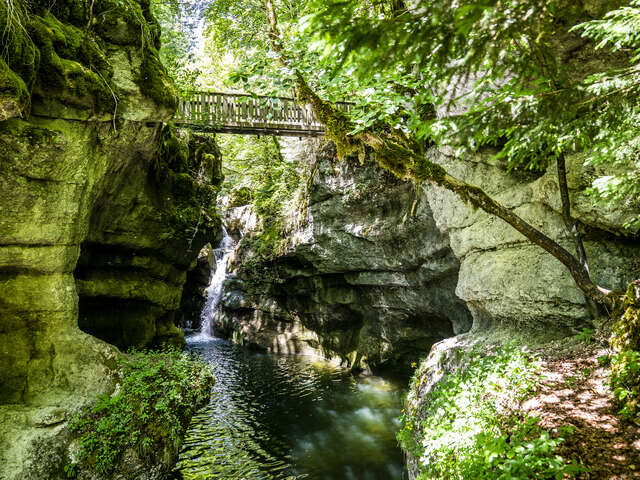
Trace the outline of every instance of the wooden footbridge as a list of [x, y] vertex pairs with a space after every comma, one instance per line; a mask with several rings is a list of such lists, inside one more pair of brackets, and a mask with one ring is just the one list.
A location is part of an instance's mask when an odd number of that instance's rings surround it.
[[[180, 102], [177, 116], [174, 120], [176, 124], [203, 131], [249, 135], [304, 136], [322, 136], [325, 132], [324, 125], [318, 121], [309, 106], [299, 104], [294, 98], [255, 96], [244, 94], [238, 94], [199, 92]], [[353, 108], [353, 104], [344, 102], [335, 105], [347, 113]]]

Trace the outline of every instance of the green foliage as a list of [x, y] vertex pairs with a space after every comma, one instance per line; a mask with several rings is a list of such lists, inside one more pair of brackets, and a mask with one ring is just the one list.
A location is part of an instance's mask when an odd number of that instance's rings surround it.
[[276, 137], [256, 137], [234, 136], [220, 136], [220, 146], [226, 169], [226, 179], [223, 189], [227, 192], [234, 190], [246, 189], [250, 191], [249, 196], [259, 215], [269, 221], [282, 216], [287, 204], [299, 184], [301, 172], [301, 166], [292, 162], [288, 162], [282, 157], [280, 144]]
[[611, 360], [611, 369], [610, 385], [613, 391], [615, 397], [621, 407], [619, 414], [625, 419], [640, 422], [640, 352], [635, 350], [626, 350], [613, 356]]
[[640, 281], [633, 281], [629, 285], [621, 306], [614, 314], [615, 322], [610, 340], [610, 344], [617, 353], [610, 358], [611, 370], [610, 385], [621, 408], [620, 413], [623, 418], [640, 423], [640, 409], [638, 404], [640, 400]]
[[[223, 86], [253, 93], [290, 96], [294, 82], [293, 72], [281, 69], [271, 50], [268, 36], [267, 21], [263, 0], [221, 0], [211, 3], [206, 12], [207, 24], [207, 52], [211, 57], [231, 60], [216, 71], [217, 79]], [[280, 27], [288, 38], [296, 39], [297, 23], [307, 0], [293, 2], [285, 0], [274, 0]], [[299, 44], [306, 45], [306, 38], [299, 38]], [[294, 42], [287, 44], [287, 48], [295, 48]]]
[[197, 23], [200, 19], [199, 14], [205, 7], [202, 2], [180, 2], [176, 0], [152, 0], [151, 5], [151, 10], [161, 26], [161, 47], [159, 51], [162, 63], [180, 91], [185, 94], [196, 89], [197, 82], [201, 74], [201, 59], [196, 58], [195, 51], [195, 40], [194, 36], [197, 29]]
[[[310, 51], [297, 61], [303, 70], [315, 53], [321, 74], [312, 76], [328, 92], [335, 88], [350, 93], [360, 105], [357, 130], [388, 124], [416, 138], [453, 146], [461, 158], [483, 146], [496, 148], [496, 158], [505, 159], [510, 169], [543, 169], [559, 155], [584, 150], [586, 164], [607, 167], [608, 173], [595, 181], [591, 193], [604, 201], [634, 206], [640, 196], [638, 141], [640, 72], [638, 68], [639, 2], [609, 13], [601, 20], [594, 20], [581, 4], [548, 0], [495, 2], [490, 1], [371, 2], [367, 0], [316, 0], [307, 5], [302, 28]], [[595, 41], [594, 46], [604, 49], [596, 54], [588, 43], [573, 57], [568, 45], [580, 45], [579, 34]], [[629, 227], [640, 226], [640, 216], [630, 220]], [[596, 61], [583, 62], [584, 54]], [[322, 74], [327, 68], [333, 76]]]
[[78, 465], [74, 463], [72, 463], [64, 466], [64, 472], [67, 478], [76, 478], [78, 474]]
[[[549, 433], [540, 427], [536, 417], [521, 417], [516, 412], [519, 404], [533, 393], [537, 387], [539, 361], [532, 355], [512, 345], [486, 355], [475, 349], [462, 357], [460, 369], [444, 377], [422, 401], [426, 409], [420, 413], [421, 421], [408, 414], [403, 417], [403, 428], [398, 435], [401, 445], [419, 459], [419, 479], [488, 479], [563, 478], [564, 474], [571, 476], [583, 469], [574, 463], [568, 465], [555, 451], [563, 440], [562, 436], [551, 437]], [[422, 381], [419, 370], [413, 380], [415, 390]]]
[[252, 204], [262, 223], [262, 232], [251, 238], [246, 238], [244, 242], [247, 247], [250, 243], [253, 251], [263, 256], [269, 256], [275, 252], [286, 235], [287, 225], [286, 217], [303, 215], [304, 205], [299, 201], [306, 196], [302, 193], [310, 174], [311, 162], [298, 162], [285, 159], [282, 154], [279, 140], [275, 137], [259, 137], [229, 136], [220, 136], [220, 145], [226, 168], [225, 183], [222, 188], [235, 201], [242, 200]]
[[576, 334], [576, 339], [580, 341], [585, 343], [587, 345], [591, 344], [592, 341], [595, 334], [596, 333], [594, 329], [588, 327], [582, 328], [582, 332], [577, 335]]
[[219, 153], [213, 139], [204, 135], [199, 138], [204, 144], [198, 148], [195, 144], [189, 144], [184, 133], [178, 130], [171, 124], [167, 124], [161, 132], [161, 146], [156, 155], [152, 171], [157, 183], [165, 186], [164, 194], [158, 200], [170, 213], [168, 221], [173, 227], [175, 237], [193, 241], [196, 235], [217, 231], [221, 221], [214, 210], [219, 187], [215, 182], [219, 181], [215, 176], [215, 170], [219, 161]]
[[72, 419], [70, 429], [78, 435], [81, 447], [77, 465], [69, 465], [64, 471], [71, 477], [81, 468], [90, 468], [101, 474], [111, 474], [125, 451], [132, 449], [151, 464], [160, 459], [167, 449], [172, 452], [180, 443], [189, 419], [195, 409], [209, 398], [213, 377], [210, 367], [198, 360], [173, 349], [166, 349], [161, 352], [145, 352], [133, 351], [122, 359], [120, 364], [119, 385], [114, 394], [99, 396], [94, 405], [87, 407]]

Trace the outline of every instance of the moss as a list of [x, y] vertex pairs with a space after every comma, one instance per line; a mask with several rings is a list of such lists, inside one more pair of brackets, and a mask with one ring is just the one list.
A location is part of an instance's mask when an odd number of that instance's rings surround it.
[[108, 82], [113, 72], [104, 55], [103, 50], [96, 39], [76, 27], [63, 24], [50, 13], [46, 13], [43, 17], [32, 15], [29, 28], [34, 41], [41, 53], [41, 63], [37, 90], [46, 99], [52, 98], [59, 99], [64, 103], [77, 108], [88, 109], [95, 113], [112, 113], [115, 107], [115, 103], [112, 92], [116, 92], [116, 87]]
[[[180, 137], [174, 125], [166, 125], [161, 132], [161, 146], [156, 157], [152, 173], [155, 177], [155, 182], [163, 186], [163, 196], [157, 200], [161, 203], [163, 210], [168, 212], [167, 222], [171, 225], [174, 239], [187, 239], [189, 244], [204, 245], [219, 231], [221, 221], [215, 210], [215, 205], [218, 189], [211, 185], [208, 180], [200, 175], [205, 161], [211, 161], [211, 157], [204, 156], [207, 149], [200, 149], [197, 142], [188, 142], [186, 138]], [[221, 160], [214, 156], [217, 165]]]
[[176, 459], [181, 441], [193, 412], [208, 401], [214, 380], [210, 367], [200, 361], [170, 349], [160, 353], [149, 353], [135, 352], [124, 358], [121, 364], [119, 383], [122, 387], [111, 396], [99, 396], [93, 405], [86, 408], [71, 420], [70, 428], [79, 438], [80, 450], [73, 468], [66, 468], [65, 471], [82, 472], [81, 478], [135, 478], [139, 473], [130, 470], [137, 462], [130, 460], [137, 457], [144, 467], [158, 471], [160, 465], [166, 471]]
[[33, 3], [35, 12], [40, 15], [44, 15], [46, 13], [50, 13], [63, 22], [68, 23], [80, 28], [86, 28], [89, 18], [89, 10], [90, 4], [83, 0], [69, 0], [53, 2], [46, 0], [35, 0]]
[[353, 135], [349, 133], [354, 130], [355, 126], [346, 114], [330, 103], [323, 100], [310, 89], [302, 77], [298, 74], [296, 86], [302, 101], [311, 104], [318, 120], [326, 126], [326, 136], [335, 143], [339, 161], [350, 155], [357, 155], [362, 164], [368, 152], [372, 153], [378, 164], [398, 178], [404, 180], [412, 180], [419, 183], [428, 180], [441, 184], [444, 180], [446, 172], [442, 167], [429, 161], [417, 152], [421, 150], [400, 132], [395, 130], [365, 131]]
[[610, 384], [620, 408], [619, 414], [626, 419], [640, 422], [640, 279], [630, 283], [624, 296], [621, 304], [612, 315], [615, 320], [612, 330], [612, 335], [609, 340], [611, 346], [617, 353], [611, 359], [611, 375]]
[[613, 349], [619, 352], [630, 350], [640, 350], [640, 295], [637, 294], [640, 289], [640, 281], [633, 281], [628, 287], [621, 306], [613, 314], [615, 321], [612, 331], [613, 333], [610, 339], [610, 344]]
[[177, 108], [178, 99], [176, 90], [168, 75], [166, 69], [160, 60], [158, 51], [152, 46], [146, 46], [143, 52], [143, 58], [138, 79], [138, 84], [143, 94], [152, 99], [156, 104], [161, 105], [173, 110]]
[[192, 134], [189, 145], [192, 156], [190, 162], [192, 168], [204, 176], [213, 185], [220, 186], [224, 180], [224, 175], [222, 171], [222, 155], [214, 137], [216, 136], [209, 134]]
[[25, 28], [27, 21], [24, 7], [20, 1], [14, 1], [12, 18], [8, 18], [7, 2], [0, 2], [0, 25], [3, 25], [2, 52], [0, 59], [0, 120], [13, 117], [28, 115], [30, 103], [30, 93], [34, 83], [40, 60], [40, 54], [30, 38]]
[[23, 112], [27, 112], [30, 104], [30, 93], [25, 83], [17, 74], [12, 71], [4, 61], [0, 57], [0, 121], [10, 118], [21, 116]]

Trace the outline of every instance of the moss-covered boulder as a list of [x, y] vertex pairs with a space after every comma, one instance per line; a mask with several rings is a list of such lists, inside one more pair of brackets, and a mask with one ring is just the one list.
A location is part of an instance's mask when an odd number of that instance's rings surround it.
[[159, 28], [150, 11], [148, 2], [105, 0], [91, 2], [69, 1], [53, 2], [36, 1], [28, 4], [21, 0], [0, 5], [0, 24], [6, 25], [3, 36], [4, 53], [0, 59], [0, 120], [16, 117], [25, 117], [32, 113], [46, 117], [86, 120], [112, 120], [116, 118], [163, 121], [170, 118], [177, 106], [176, 91], [159, 59]]
[[[184, 433], [194, 412], [208, 402], [214, 380], [210, 366], [186, 354], [181, 354], [176, 350], [171, 349], [161, 352], [136, 352], [122, 357], [119, 362], [117, 376], [119, 387], [110, 395], [99, 396], [71, 415], [69, 425], [60, 428], [55, 436], [37, 440], [27, 449], [28, 467], [23, 478], [33, 479], [64, 480], [71, 478], [79, 480], [110, 480], [114, 478], [132, 480], [160, 480], [166, 478], [177, 458]], [[66, 413], [60, 409], [49, 409], [36, 420], [50, 427], [64, 420]]]
[[623, 298], [623, 302], [619, 309], [613, 314], [615, 321], [612, 330], [612, 335], [610, 339], [610, 343], [613, 349], [619, 352], [627, 350], [635, 350], [640, 351], [640, 279], [630, 283]]

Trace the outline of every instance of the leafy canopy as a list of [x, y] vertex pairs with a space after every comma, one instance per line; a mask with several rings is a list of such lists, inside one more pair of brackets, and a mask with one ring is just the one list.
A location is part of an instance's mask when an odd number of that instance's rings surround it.
[[[600, 198], [625, 203], [633, 203], [640, 192], [638, 153], [638, 89], [640, 82], [638, 67], [638, 24], [640, 5], [637, 0], [598, 19], [604, 12], [588, 10], [577, 2], [542, 0], [528, 2], [491, 0], [376, 2], [357, 0], [311, 1], [302, 27], [313, 53], [320, 55], [320, 61], [345, 88], [353, 91], [359, 103], [365, 106], [358, 121], [361, 129], [373, 126], [381, 120], [418, 138], [454, 146], [461, 157], [483, 146], [496, 148], [496, 157], [506, 160], [509, 168], [543, 169], [559, 155], [585, 150], [587, 163], [594, 166], [607, 165], [612, 173], [596, 180], [592, 193]], [[629, 226], [640, 227], [640, 219], [636, 217]]]
[[[586, 163], [596, 168], [606, 166], [606, 173], [594, 182], [591, 194], [602, 200], [635, 207], [640, 197], [638, 122], [640, 118], [638, 103], [640, 44], [640, 1], [602, 3], [607, 8], [621, 7], [608, 12], [586, 3], [567, 0], [473, 0], [420, 2], [416, 0], [275, 0], [279, 29], [291, 67], [281, 67], [269, 46], [266, 14], [263, 0], [216, 0], [204, 10], [208, 74], [205, 84], [253, 93], [291, 95], [294, 84], [294, 68], [301, 73], [316, 92], [331, 101], [348, 100], [357, 102], [355, 131], [391, 126], [420, 141], [452, 145], [460, 158], [482, 147], [491, 147], [510, 169], [542, 170], [558, 156], [584, 150]], [[640, 216], [630, 219], [629, 227], [640, 228]]]

